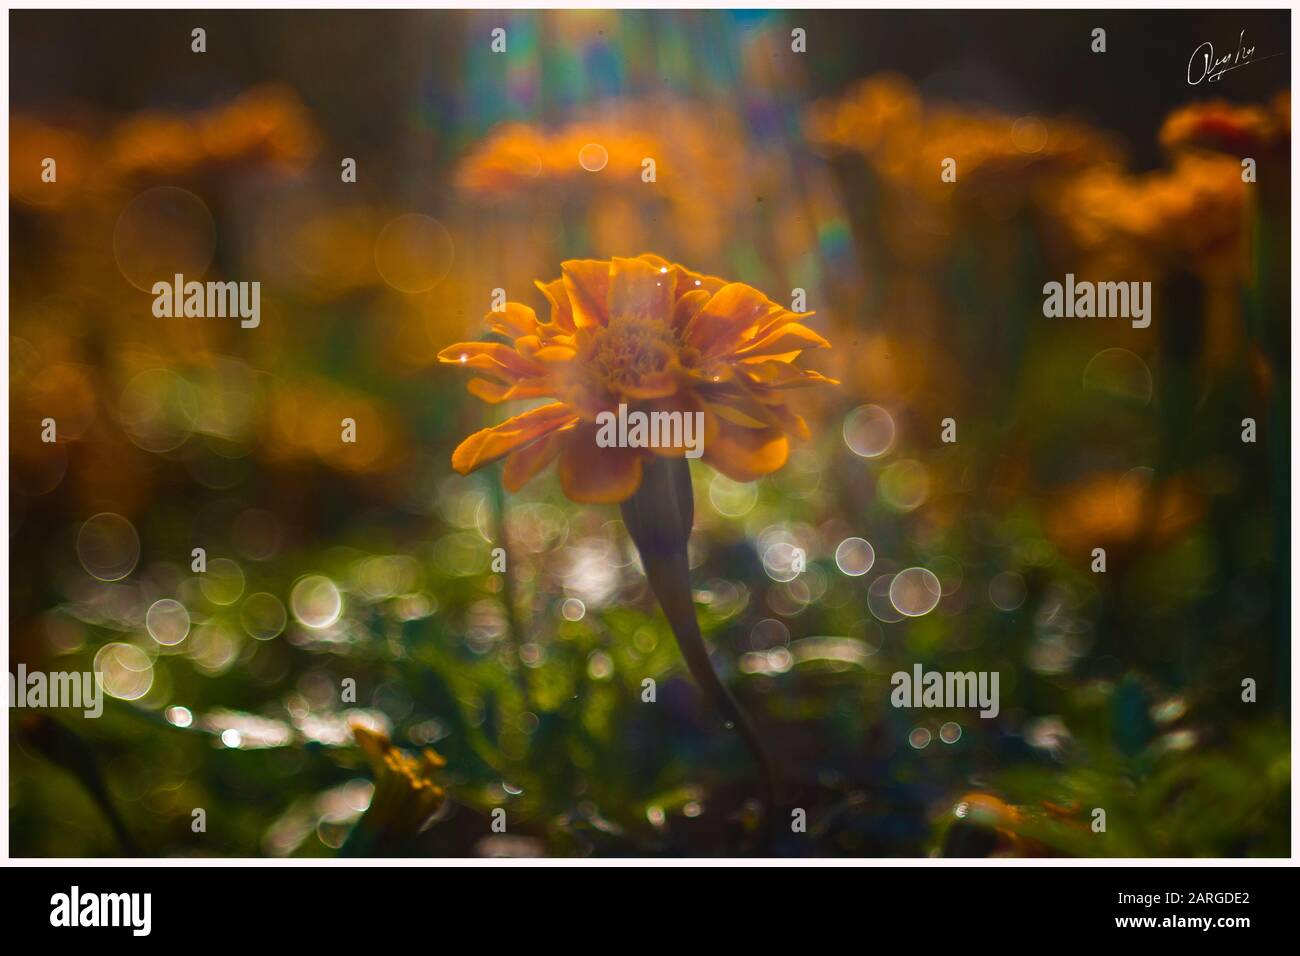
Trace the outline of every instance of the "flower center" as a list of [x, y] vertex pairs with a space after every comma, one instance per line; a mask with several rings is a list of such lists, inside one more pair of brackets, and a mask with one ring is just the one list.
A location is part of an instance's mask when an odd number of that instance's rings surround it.
[[597, 337], [591, 363], [607, 382], [615, 386], [635, 386], [649, 375], [662, 370], [678, 345], [671, 326], [665, 320], [636, 315], [611, 317], [609, 324]]

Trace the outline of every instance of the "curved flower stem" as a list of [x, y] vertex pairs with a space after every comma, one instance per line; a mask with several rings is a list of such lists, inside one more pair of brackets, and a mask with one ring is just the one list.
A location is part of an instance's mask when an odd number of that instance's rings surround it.
[[758, 769], [761, 792], [764, 846], [769, 842], [776, 803], [774, 776], [771, 761], [753, 725], [713, 669], [696, 617], [691, 586], [687, 545], [693, 521], [693, 498], [689, 468], [685, 459], [655, 458], [644, 470], [642, 482], [637, 492], [622, 505], [622, 518], [640, 554], [648, 582], [664, 612], [691, 673], [709, 701], [726, 722], [738, 730]]
[[505, 495], [500, 474], [493, 471], [490, 480], [491, 497], [496, 537], [500, 547], [507, 552], [507, 562], [503, 576], [502, 600], [505, 610], [508, 633], [515, 656], [515, 678], [522, 700], [523, 710], [530, 712], [533, 708], [527, 676], [523, 663], [524, 632], [519, 617], [513, 567], [508, 536]]

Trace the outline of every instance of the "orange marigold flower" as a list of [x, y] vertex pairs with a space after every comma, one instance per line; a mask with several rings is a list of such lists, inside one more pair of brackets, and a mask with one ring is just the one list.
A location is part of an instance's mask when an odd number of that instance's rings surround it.
[[735, 481], [751, 481], [781, 467], [787, 459], [789, 436], [808, 438], [807, 424], [785, 404], [790, 389], [834, 381], [793, 363], [805, 349], [830, 345], [802, 322], [809, 314], [794, 314], [749, 286], [699, 274], [649, 254], [633, 258], [565, 261], [558, 279], [537, 285], [550, 304], [550, 320], [542, 321], [531, 307], [512, 302], [487, 316], [492, 331], [512, 342], [473, 342], [451, 345], [438, 355], [443, 363], [464, 365], [488, 376], [471, 379], [469, 392], [488, 402], [547, 397], [555, 399], [468, 437], [453, 453], [452, 465], [462, 475], [505, 457], [504, 485], [514, 492], [556, 459], [563, 491], [575, 502], [612, 503], [627, 500], [640, 486], [643, 465], [654, 455], [683, 457], [685, 448], [599, 447], [597, 416], [626, 404], [628, 411], [702, 413], [704, 460]]
[[923, 104], [919, 93], [908, 78], [892, 73], [881, 73], [862, 80], [839, 99], [818, 101], [808, 108], [804, 127], [810, 141], [816, 145], [870, 154], [888, 140], [915, 134], [922, 124]]
[[1231, 270], [1242, 269], [1252, 210], [1236, 158], [1192, 151], [1177, 154], [1173, 169], [1134, 176], [1110, 166], [1099, 166], [1085, 172], [1064, 187], [1055, 201], [1057, 210], [1078, 243], [1085, 249], [1108, 249], [1131, 257], [1133, 248], [1144, 257], [1167, 263], [1179, 263], [1189, 257], [1201, 267]]
[[1204, 502], [1187, 480], [1176, 476], [1158, 484], [1151, 484], [1132, 474], [1103, 473], [1086, 477], [1063, 490], [1055, 501], [1047, 527], [1048, 536], [1062, 549], [1077, 558], [1090, 554], [1092, 547], [1125, 548], [1144, 538], [1162, 544], [1174, 539], [1197, 521], [1204, 512]]
[[320, 138], [308, 109], [291, 89], [274, 85], [253, 88], [226, 104], [195, 113], [142, 112], [127, 118], [114, 129], [102, 147], [110, 163], [122, 174], [179, 172], [205, 162], [232, 162], [242, 160], [258, 160], [294, 169], [303, 167], [316, 153]]
[[1279, 96], [1274, 108], [1251, 105], [1234, 105], [1222, 99], [1190, 104], [1171, 113], [1162, 124], [1160, 140], [1164, 147], [1171, 150], [1190, 147], [1203, 148], [1243, 156], [1259, 153], [1285, 144], [1289, 137], [1289, 92]]
[[1068, 118], [1005, 115], [995, 110], [924, 101], [910, 80], [887, 72], [863, 80], [838, 99], [817, 102], [806, 111], [805, 128], [809, 141], [829, 152], [862, 154], [889, 183], [945, 199], [954, 192], [937, 174], [945, 158], [960, 157], [961, 181], [1019, 188], [1033, 185], [1033, 176], [1050, 181], [1059, 174], [1118, 157], [1118, 151], [1108, 135]]
[[358, 827], [357, 845], [378, 852], [393, 852], [406, 840], [418, 833], [443, 804], [447, 794], [434, 778], [446, 765], [446, 760], [430, 748], [424, 748], [417, 757], [395, 746], [386, 734], [355, 723], [351, 728], [355, 740], [370, 762], [375, 777], [375, 790], [369, 807]]

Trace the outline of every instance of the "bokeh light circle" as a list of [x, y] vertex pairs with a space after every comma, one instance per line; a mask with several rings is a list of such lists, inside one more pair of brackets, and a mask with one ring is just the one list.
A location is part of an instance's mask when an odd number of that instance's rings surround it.
[[114, 698], [125, 700], [137, 700], [145, 696], [153, 685], [153, 662], [146, 653], [134, 645], [116, 642], [103, 645], [95, 655], [93, 669], [104, 691]]
[[941, 585], [936, 575], [926, 567], [912, 567], [904, 570], [895, 575], [889, 587], [889, 601], [899, 613], [907, 617], [920, 617], [932, 611], [937, 605], [941, 596]]
[[245, 584], [244, 572], [235, 561], [225, 558], [217, 558], [207, 562], [207, 570], [199, 575], [200, 588], [205, 598], [213, 604], [224, 606], [233, 604], [242, 594]]
[[754, 508], [758, 498], [758, 482], [737, 482], [717, 472], [710, 483], [709, 488], [710, 502], [718, 513], [729, 518], [741, 517]]
[[118, 408], [119, 421], [130, 440], [145, 451], [159, 453], [171, 451], [183, 444], [193, 431], [198, 415], [198, 405], [193, 386], [174, 371], [162, 368], [147, 370], [134, 376], [123, 389]]
[[152, 604], [146, 614], [146, 627], [151, 637], [158, 643], [165, 646], [175, 646], [186, 638], [190, 629], [190, 617], [186, 608], [178, 601], [171, 599], [161, 599]]
[[840, 542], [836, 549], [835, 556], [836, 565], [842, 573], [851, 576], [860, 576], [866, 574], [875, 563], [875, 554], [873, 546], [863, 538], [857, 537], [849, 537]]
[[454, 244], [450, 233], [441, 223], [429, 216], [411, 213], [400, 216], [387, 223], [376, 238], [374, 249], [375, 264], [381, 276], [388, 285], [399, 291], [410, 294], [425, 292], [437, 285], [450, 271], [454, 257]]
[[1011, 133], [1012, 142], [1020, 152], [1028, 154], [1041, 153], [1046, 146], [1050, 136], [1047, 127], [1039, 118], [1032, 116], [1022, 116], [1014, 122]]
[[193, 193], [177, 187], [163, 186], [150, 189], [135, 197], [119, 215], [113, 233], [113, 252], [121, 274], [136, 288], [151, 293], [155, 283], [162, 281], [172, 284], [177, 273], [187, 281], [200, 281], [211, 263], [216, 248], [216, 229], [213, 217], [205, 203]]
[[788, 627], [782, 622], [774, 618], [764, 618], [756, 623], [751, 630], [749, 637], [749, 648], [756, 651], [766, 651], [771, 649], [788, 647], [790, 642], [790, 632]]
[[613, 660], [604, 650], [595, 650], [588, 656], [587, 675], [593, 680], [603, 681], [609, 679], [613, 674], [615, 669]]
[[1013, 611], [1020, 607], [1025, 601], [1027, 594], [1027, 587], [1024, 579], [1020, 574], [1010, 571], [1004, 571], [994, 576], [989, 584], [988, 591], [991, 602], [999, 609], [1005, 611]]
[[284, 606], [277, 597], [266, 592], [257, 592], [249, 595], [242, 606], [240, 616], [241, 625], [250, 636], [259, 640], [270, 640], [282, 632], [287, 622], [287, 616]]
[[771, 545], [763, 552], [762, 561], [766, 574], [773, 580], [779, 582], [789, 582], [795, 580], [801, 572], [797, 568], [797, 560], [800, 549], [796, 546], [787, 541], [777, 541]]
[[879, 495], [884, 502], [897, 511], [906, 513], [916, 509], [928, 499], [930, 492], [930, 479], [928, 469], [919, 461], [912, 459], [905, 459], [894, 462], [885, 468], [881, 474], [878, 486]]
[[964, 571], [959, 561], [949, 555], [940, 555], [928, 561], [927, 566], [938, 578], [945, 596], [955, 593], [961, 588], [964, 577]]
[[589, 143], [580, 148], [578, 155], [578, 161], [582, 168], [589, 172], [598, 172], [604, 169], [608, 163], [609, 159], [608, 151], [603, 145], [596, 143]]
[[115, 513], [105, 512], [93, 516], [84, 523], [79, 531], [76, 545], [77, 555], [84, 569], [94, 577], [102, 581], [117, 581], [127, 577], [134, 569], [140, 557], [140, 540], [135, 528], [127, 518]]
[[848, 448], [862, 458], [879, 458], [892, 450], [896, 436], [896, 428], [894, 420], [890, 413], [880, 406], [869, 404], [854, 409], [845, 419], [842, 430], [843, 439]]
[[219, 624], [207, 623], [195, 629], [187, 644], [187, 654], [203, 672], [214, 676], [225, 672], [234, 662], [239, 649], [237, 635], [227, 628]]
[[884, 623], [896, 623], [905, 619], [892, 604], [890, 592], [895, 575], [886, 574], [874, 579], [868, 589], [867, 601], [869, 610], [876, 619]]
[[1134, 352], [1126, 348], [1113, 347], [1099, 351], [1090, 359], [1083, 373], [1082, 383], [1085, 390], [1097, 392], [1145, 405], [1151, 401], [1154, 389], [1152, 372], [1146, 362]]
[[342, 610], [342, 596], [333, 581], [322, 575], [309, 575], [299, 580], [293, 587], [290, 598], [290, 604], [294, 617], [306, 627], [314, 629], [323, 629], [332, 626], [340, 617]]

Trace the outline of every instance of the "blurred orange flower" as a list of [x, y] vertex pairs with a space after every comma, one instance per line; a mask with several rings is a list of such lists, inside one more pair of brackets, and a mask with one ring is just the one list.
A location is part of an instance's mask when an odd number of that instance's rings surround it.
[[643, 464], [654, 454], [681, 458], [685, 449], [598, 447], [596, 417], [621, 405], [645, 412], [702, 413], [703, 459], [734, 480], [749, 481], [782, 467], [788, 455], [788, 436], [808, 438], [807, 423], [785, 405], [789, 389], [833, 381], [793, 363], [805, 349], [830, 345], [795, 314], [749, 286], [695, 273], [650, 254], [634, 258], [564, 261], [560, 279], [537, 284], [550, 303], [550, 321], [541, 321], [531, 307], [512, 302], [487, 316], [493, 331], [513, 342], [461, 342], [440, 352], [441, 362], [466, 366], [491, 376], [470, 381], [469, 391], [487, 402], [546, 397], [556, 399], [470, 436], [453, 452], [452, 466], [463, 475], [505, 456], [504, 485], [515, 491], [557, 458], [562, 489], [575, 502], [612, 503], [628, 499], [640, 486]]
[[[646, 227], [662, 218], [675, 243], [695, 255], [708, 256], [727, 242], [756, 195], [770, 194], [776, 181], [729, 104], [666, 98], [610, 103], [595, 115], [550, 128], [520, 123], [501, 124], [473, 147], [456, 170], [456, 187], [475, 200], [508, 206], [521, 202], [531, 222], [539, 218], [531, 203], [573, 201], [590, 216], [591, 245], [596, 251], [657, 243]], [[672, 215], [663, 216], [659, 205], [667, 203]]]
[[1076, 556], [1087, 555], [1093, 546], [1122, 547], [1132, 545], [1144, 537], [1156, 544], [1166, 543], [1194, 524], [1203, 513], [1204, 503], [1186, 480], [1175, 477], [1156, 484], [1137, 474], [1102, 473], [1085, 478], [1065, 489], [1056, 501], [1047, 524], [1048, 534], [1064, 551]]
[[706, 190], [729, 195], [739, 190], [737, 179], [747, 170], [742, 145], [743, 131], [726, 109], [703, 102], [635, 101], [619, 105], [618, 111], [608, 116], [577, 120], [551, 130], [523, 123], [506, 123], [495, 128], [463, 160], [456, 174], [456, 186], [470, 193], [488, 196], [508, 196], [539, 188], [550, 190], [574, 180], [589, 185], [593, 172], [618, 183], [642, 185], [643, 162], [648, 158], [676, 173], [662, 183], [664, 190], [697, 198]]
[[808, 138], [814, 143], [869, 154], [891, 137], [914, 134], [922, 121], [922, 103], [918, 92], [908, 78], [892, 73], [882, 73], [863, 80], [850, 89], [842, 98], [817, 102], [809, 108], [805, 123]]
[[550, 134], [528, 124], [510, 123], [498, 127], [466, 159], [457, 174], [457, 186], [472, 193], [507, 194], [539, 186], [552, 189], [557, 182], [608, 169], [610, 175], [624, 182], [638, 182], [643, 158], [664, 155], [660, 139], [644, 132], [633, 123], [618, 121], [573, 123]]
[[1160, 130], [1160, 141], [1166, 149], [1199, 148], [1225, 152], [1241, 157], [1254, 156], [1287, 145], [1290, 133], [1290, 91], [1282, 91], [1269, 106], [1231, 104], [1224, 100], [1193, 103], [1175, 111], [1167, 117]]
[[109, 136], [103, 147], [112, 165], [125, 176], [140, 173], [173, 173], [202, 163], [260, 159], [296, 170], [303, 167], [315, 156], [320, 138], [309, 112], [290, 88], [272, 85], [252, 88], [227, 104], [188, 114], [145, 112], [126, 118]]
[[1197, 266], [1214, 271], [1236, 272], [1244, 268], [1250, 210], [1238, 160], [1205, 153], [1179, 153], [1173, 169], [1135, 177], [1111, 166], [1100, 166], [1082, 173], [1060, 193], [1058, 209], [1061, 217], [1084, 250], [1100, 250], [1127, 260], [1136, 257], [1158, 265], [1177, 263], [1190, 256]]
[[938, 176], [944, 159], [956, 159], [960, 183], [986, 186], [1026, 188], [1036, 184], [1025, 176], [1032, 174], [1050, 175], [1117, 158], [1118, 152], [1109, 137], [1085, 125], [1065, 118], [1015, 117], [985, 108], [967, 108], [944, 103], [926, 104], [908, 78], [886, 72], [861, 81], [839, 99], [815, 103], [808, 111], [804, 126], [810, 142], [831, 151], [862, 154], [886, 181], [925, 193], [936, 199], [948, 199], [955, 192]]
[[[115, 190], [127, 187], [134, 176], [174, 175], [209, 164], [256, 162], [295, 171], [304, 169], [317, 154], [321, 137], [310, 112], [290, 87], [266, 85], [248, 89], [230, 102], [191, 112], [146, 110], [126, 116], [101, 134], [92, 129], [67, 128], [35, 117], [15, 116], [10, 126], [11, 192], [24, 203], [47, 207], [67, 206], [84, 218], [89, 194], [106, 197], [117, 214]], [[51, 189], [42, 179], [45, 157], [57, 157], [57, 182], [67, 188]]]
[[369, 759], [375, 779], [375, 793], [359, 827], [373, 840], [390, 840], [408, 838], [418, 832], [443, 803], [446, 795], [444, 789], [435, 782], [436, 773], [446, 766], [446, 761], [432, 749], [426, 748], [416, 757], [393, 745], [387, 735], [355, 723], [351, 729], [358, 745]]

